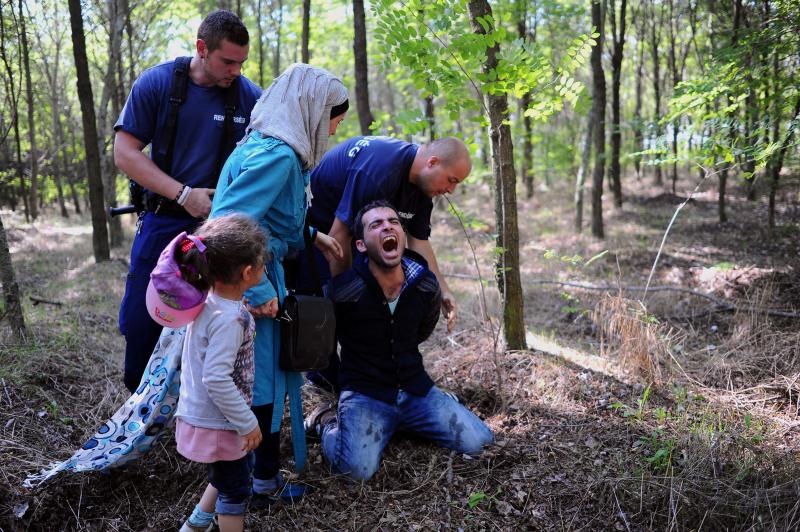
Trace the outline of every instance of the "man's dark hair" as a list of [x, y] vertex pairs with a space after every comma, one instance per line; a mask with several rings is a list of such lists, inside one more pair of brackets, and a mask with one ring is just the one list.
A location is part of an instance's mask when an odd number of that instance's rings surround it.
[[362, 240], [364, 236], [363, 216], [369, 211], [378, 208], [387, 208], [391, 209], [397, 213], [397, 209], [388, 201], [384, 199], [379, 199], [371, 202], [361, 208], [356, 215], [354, 231], [356, 240]]
[[239, 17], [231, 11], [223, 10], [218, 10], [211, 13], [202, 21], [198, 31], [197, 38], [204, 41], [208, 49], [209, 53], [219, 48], [223, 39], [227, 40], [239, 46], [246, 46], [249, 42], [249, 35], [248, 31]]

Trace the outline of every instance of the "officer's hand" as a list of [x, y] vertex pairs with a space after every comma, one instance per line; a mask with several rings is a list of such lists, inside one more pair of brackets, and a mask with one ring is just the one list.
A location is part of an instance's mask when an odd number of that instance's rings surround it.
[[447, 329], [448, 333], [452, 331], [455, 325], [457, 317], [457, 310], [455, 298], [449, 290], [447, 290], [442, 292], [442, 310], [447, 322]]
[[321, 232], [317, 232], [316, 238], [314, 242], [315, 247], [322, 252], [329, 264], [335, 260], [338, 261], [342, 259], [343, 255], [342, 247], [333, 237]]
[[242, 436], [243, 445], [242, 446], [242, 450], [247, 452], [256, 449], [262, 441], [262, 434], [258, 425], [257, 425], [255, 429], [246, 435]]
[[189, 194], [189, 196], [183, 206], [186, 211], [191, 215], [197, 218], [207, 218], [211, 210], [212, 200], [215, 190], [216, 189], [202, 188], [193, 188]]
[[262, 318], [276, 318], [279, 309], [278, 298], [276, 297], [257, 307], [251, 307], [245, 298], [246, 307], [253, 317], [257, 319]]

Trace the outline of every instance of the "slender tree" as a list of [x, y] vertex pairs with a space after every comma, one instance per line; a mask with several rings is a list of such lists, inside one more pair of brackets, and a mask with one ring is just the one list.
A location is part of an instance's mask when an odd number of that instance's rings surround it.
[[582, 153], [581, 164], [577, 173], [574, 195], [575, 217], [574, 229], [576, 233], [580, 234], [582, 230], [583, 221], [584, 192], [586, 175], [588, 171], [590, 163], [592, 147], [593, 129], [595, 119], [592, 110], [587, 118]]
[[68, 0], [72, 33], [73, 49], [77, 74], [77, 89], [81, 107], [85, 149], [86, 155], [86, 168], [89, 186], [89, 197], [93, 230], [93, 250], [96, 263], [110, 259], [110, 253], [103, 198], [103, 186], [101, 178], [99, 150], [91, 82], [89, 72], [82, 15], [82, 9], [80, 0]]
[[302, 7], [302, 34], [301, 39], [302, 43], [301, 48], [301, 61], [304, 63], [310, 63], [309, 41], [310, 37], [310, 22], [311, 0], [303, 0]]
[[[526, 91], [520, 100], [519, 105], [522, 112], [523, 134], [520, 175], [525, 187], [527, 199], [532, 199], [534, 192], [534, 178], [532, 166], [533, 152], [532, 133], [532, 121], [530, 117], [525, 115], [524, 111], [530, 107], [532, 99], [530, 91]], [[520, 38], [535, 43], [536, 41], [537, 18], [534, 16], [533, 28], [529, 34], [527, 21], [528, 15], [528, 8], [527, 0], [521, 0], [517, 2], [518, 6], [517, 31]], [[536, 8], [536, 4], [534, 4], [534, 12]]]
[[[651, 137], [652, 149], [660, 144], [662, 131], [660, 123], [661, 117], [661, 83], [660, 60], [660, 48], [661, 32], [663, 24], [664, 12], [663, 6], [656, 7], [656, 0], [649, 0], [649, 5], [650, 9], [648, 14], [650, 21], [650, 48], [653, 73], [652, 81], [653, 87], [653, 129]], [[654, 183], [658, 186], [663, 185], [663, 179], [661, 166], [658, 160], [654, 166]], [[655, 156], [659, 158], [660, 154]]]
[[[507, 95], [485, 91], [484, 98], [489, 117], [492, 152], [492, 166], [495, 183], [495, 212], [498, 230], [497, 240], [498, 256], [496, 264], [496, 274], [501, 296], [503, 300], [503, 320], [507, 349], [517, 350], [526, 348], [524, 321], [524, 300], [520, 276], [519, 241], [516, 200], [516, 181], [511, 130], [507, 122], [508, 110]], [[486, 35], [487, 31], [481, 22], [492, 16], [492, 11], [487, 0], [470, 0], [468, 6], [473, 32], [478, 35]], [[483, 73], [489, 77], [495, 72], [498, 66], [499, 44], [495, 41], [493, 45], [487, 46], [486, 59], [482, 67]]]
[[[15, 77], [8, 54], [6, 43], [8, 41], [5, 30], [6, 26], [4, 10], [0, 8], [0, 53], [6, 73], [4, 80], [9, 101], [11, 105], [11, 127], [14, 133], [15, 143], [16, 169], [20, 190], [20, 196], [22, 199], [26, 221], [30, 221], [29, 200], [24, 175], [21, 148], [21, 138], [19, 128], [19, 96], [22, 90], [20, 85], [15, 87]], [[15, 18], [12, 6], [11, 13], [12, 18]], [[17, 27], [15, 23], [12, 27]]]
[[[107, 140], [112, 138], [113, 124], [122, 109], [118, 106], [120, 89], [117, 71], [122, 61], [122, 41], [124, 33], [125, 16], [121, 11], [121, 0], [105, 0], [108, 38], [107, 50], [109, 59], [106, 66], [103, 88], [98, 109], [98, 149], [100, 154], [101, 170], [105, 205], [116, 206], [117, 202], [116, 182], [118, 174], [113, 159], [113, 151], [110, 144]], [[111, 247], [120, 247], [123, 242], [123, 232], [120, 218], [107, 215]]]
[[602, 200], [605, 169], [605, 132], [606, 84], [604, 70], [602, 64], [602, 54], [604, 35], [602, 5], [600, 0], [592, 0], [591, 9], [592, 23], [598, 34], [596, 45], [592, 47], [590, 60], [592, 71], [592, 113], [594, 136], [594, 162], [592, 180], [592, 234], [598, 238], [604, 238], [603, 209]]
[[354, 40], [353, 44], [354, 58], [356, 103], [360, 128], [362, 135], [369, 135], [371, 125], [374, 119], [370, 108], [368, 82], [368, 64], [367, 51], [366, 24], [363, 0], [353, 0], [354, 26]]
[[53, 170], [52, 175], [57, 191], [57, 198], [61, 216], [65, 218], [68, 217], [64, 195], [62, 177], [65, 165], [64, 154], [65, 142], [61, 120], [62, 93], [63, 89], [60, 73], [62, 52], [64, 35], [62, 29], [60, 17], [54, 17], [51, 31], [48, 36], [55, 49], [49, 53], [45, 52], [45, 45], [42, 41], [41, 32], [36, 33], [39, 52], [47, 84], [51, 115], [51, 135], [53, 147]]
[[645, 24], [641, 19], [637, 24], [637, 51], [635, 81], [635, 103], [633, 124], [634, 142], [634, 149], [635, 153], [633, 160], [637, 179], [641, 179], [641, 162], [642, 158], [641, 153], [644, 149], [644, 144], [642, 107], [642, 103], [644, 60], [644, 45], [645, 41], [644, 34]]
[[36, 139], [35, 116], [35, 107], [30, 66], [29, 50], [26, 26], [26, 19], [23, 0], [19, 0], [18, 4], [19, 8], [20, 38], [22, 49], [25, 83], [26, 88], [25, 92], [26, 96], [29, 149], [30, 188], [29, 191], [30, 195], [29, 206], [31, 218], [36, 219], [38, 216], [38, 153]]
[[2, 217], [0, 215], [0, 277], [3, 287], [3, 293], [5, 301], [5, 316], [11, 328], [12, 333], [17, 341], [23, 340], [26, 335], [26, 329], [19, 287], [17, 283]]
[[622, 71], [623, 52], [625, 41], [627, 0], [621, 0], [618, 23], [616, 13], [615, 0], [610, 0], [608, 14], [611, 25], [613, 46], [612, 61], [612, 103], [611, 108], [612, 112], [611, 135], [611, 157], [609, 169], [610, 184], [614, 195], [615, 204], [618, 208], [622, 207], [623, 198], [622, 194], [620, 157], [621, 141], [620, 96], [620, 90]]

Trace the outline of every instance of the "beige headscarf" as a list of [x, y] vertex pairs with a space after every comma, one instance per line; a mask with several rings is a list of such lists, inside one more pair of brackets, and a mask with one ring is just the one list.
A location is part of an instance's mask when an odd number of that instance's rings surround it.
[[326, 150], [328, 140], [331, 108], [342, 103], [349, 98], [347, 90], [340, 79], [323, 69], [300, 63], [295, 63], [285, 70], [262, 94], [252, 111], [248, 131], [253, 129], [265, 135], [281, 139], [294, 149], [301, 159], [304, 169], [310, 170], [318, 164]]

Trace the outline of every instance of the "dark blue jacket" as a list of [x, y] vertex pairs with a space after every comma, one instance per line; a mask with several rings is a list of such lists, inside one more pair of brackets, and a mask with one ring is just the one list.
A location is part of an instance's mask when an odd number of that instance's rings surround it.
[[425, 396], [434, 383], [424, 369], [418, 345], [430, 336], [439, 318], [441, 302], [441, 290], [434, 274], [429, 270], [424, 258], [407, 249], [402, 262], [408, 284], [402, 290], [393, 315], [379, 284], [369, 270], [366, 256], [358, 253], [354, 258], [353, 268], [333, 278], [330, 285], [330, 295], [335, 303], [338, 339], [341, 346], [341, 362], [339, 378], [342, 390], [352, 390], [391, 404], [396, 402], [397, 393], [400, 389], [418, 396]]

